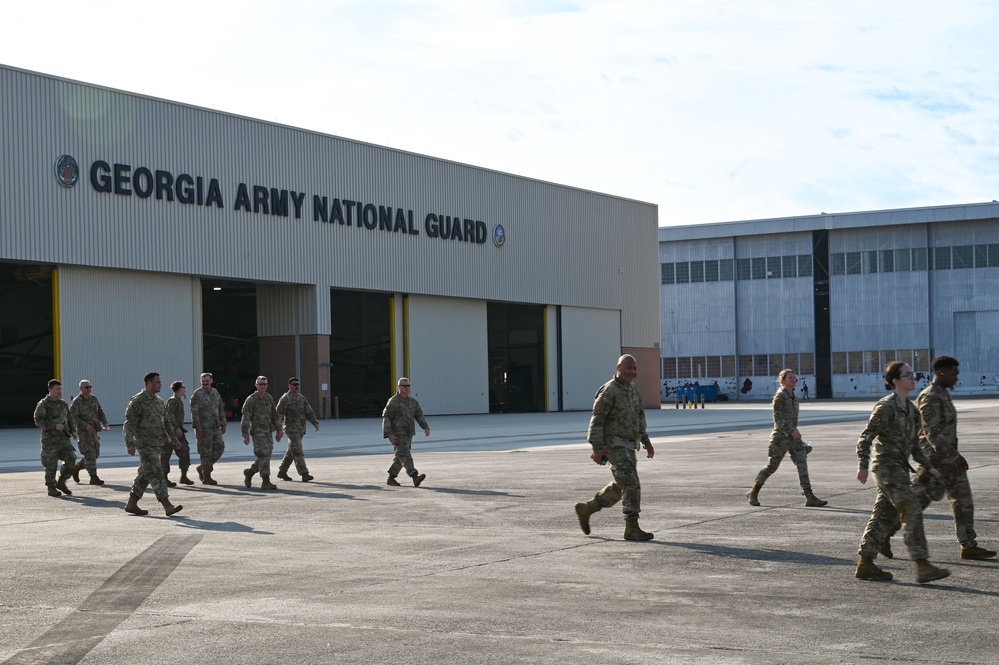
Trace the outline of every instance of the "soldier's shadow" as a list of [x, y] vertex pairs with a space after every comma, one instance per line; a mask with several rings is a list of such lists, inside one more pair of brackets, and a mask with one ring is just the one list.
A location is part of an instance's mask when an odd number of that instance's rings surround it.
[[[742, 548], [723, 545], [712, 545], [696, 543], [690, 543], [672, 542], [657, 538], [650, 541], [643, 542], [641, 546], [650, 546], [654, 545], [687, 549], [703, 555], [725, 558], [778, 563], [790, 563], [810, 565], [855, 565], [855, 560], [779, 549]], [[628, 542], [621, 538], [590, 535], [591, 539], [609, 542]]]
[[423, 486], [419, 488], [410, 488], [422, 491], [428, 491], [446, 494], [451, 494], [471, 496], [502, 496], [516, 498], [523, 498], [523, 495], [512, 494], [508, 492], [493, 490], [478, 490], [428, 486]]
[[[282, 496], [307, 497], [321, 499], [342, 499], [356, 501], [367, 501], [368, 499], [348, 494], [332, 492], [305, 490], [294, 488], [290, 488], [286, 485], [282, 485], [276, 490], [263, 490], [258, 487], [245, 488], [241, 488], [246, 494], [250, 494], [255, 497]], [[324, 484], [316, 483], [309, 484], [321, 488]]]
[[167, 517], [163, 516], [163, 518], [169, 520], [179, 528], [195, 529], [206, 531], [232, 533], [244, 533], [256, 535], [274, 535], [274, 533], [269, 531], [259, 530], [251, 526], [237, 522], [228, 521], [226, 522], [213, 522], [191, 518], [179, 514], [171, 517]]

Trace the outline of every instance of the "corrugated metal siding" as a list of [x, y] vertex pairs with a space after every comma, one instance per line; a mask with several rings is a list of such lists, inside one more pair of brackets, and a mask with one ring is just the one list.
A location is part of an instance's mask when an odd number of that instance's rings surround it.
[[410, 348], [420, 351], [411, 355], [409, 376], [413, 384], [412, 395], [418, 399], [426, 414], [465, 414], [489, 412], [487, 310], [486, 302], [423, 296], [410, 296], [408, 307], [408, 323]]
[[[3, 172], [6, 194], [0, 201], [5, 240], [1, 258], [165, 272], [259, 281], [317, 285], [320, 292], [332, 287], [623, 310], [624, 345], [650, 347], [659, 340], [659, 318], [655, 310], [658, 267], [657, 210], [654, 205], [598, 194], [262, 122], [0, 67], [0, 111], [4, 120]], [[219, 179], [225, 209], [99, 193], [89, 183], [89, 167], [97, 159], [172, 172]], [[312, 221], [312, 194], [413, 209], [418, 236]], [[424, 216], [431, 212], [505, 225], [508, 241], [504, 248], [427, 237]], [[238, 183], [306, 192], [301, 219], [269, 216], [233, 209]], [[81, 182], [71, 191], [57, 185], [51, 172], [55, 158], [62, 153], [72, 154], [81, 166]], [[315, 325], [313, 332], [328, 333], [328, 303]]]
[[64, 266], [60, 270], [59, 293], [61, 330], [62, 380], [67, 400], [79, 393], [78, 384], [81, 379], [90, 379], [111, 424], [121, 424], [129, 398], [143, 389], [143, 375], [151, 370], [159, 372], [163, 380], [163, 391], [160, 395], [164, 400], [171, 396], [169, 385], [174, 379], [182, 379], [187, 386], [198, 385], [201, 357], [201, 339], [190, 334], [192, 329], [201, 330], [192, 317], [192, 277]]
[[[592, 410], [594, 396], [598, 388], [615, 374], [617, 361], [622, 349], [621, 337], [622, 317], [618, 311], [563, 307], [563, 406], [565, 410]], [[639, 370], [659, 373], [658, 368], [650, 367]]]

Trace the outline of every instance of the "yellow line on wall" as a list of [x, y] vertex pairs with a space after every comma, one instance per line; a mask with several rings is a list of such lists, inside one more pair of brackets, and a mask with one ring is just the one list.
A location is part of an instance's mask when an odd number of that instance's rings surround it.
[[52, 291], [53, 345], [53, 352], [54, 378], [58, 379], [61, 375], [61, 336], [59, 302], [59, 287], [58, 268], [54, 268], [51, 273]]
[[[389, 303], [390, 307], [390, 366], [390, 382], [394, 385], [396, 380], [398, 363], [397, 352], [396, 321], [396, 302], [397, 294], [394, 294], [390, 299]], [[394, 391], [394, 387], [390, 390]]]

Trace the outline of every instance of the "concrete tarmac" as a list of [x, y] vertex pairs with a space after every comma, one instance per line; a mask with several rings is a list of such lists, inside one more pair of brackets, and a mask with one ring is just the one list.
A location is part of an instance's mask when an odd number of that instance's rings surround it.
[[[857, 483], [854, 446], [873, 402], [809, 402], [802, 403], [800, 430], [815, 447], [808, 464], [815, 493], [831, 502], [827, 508], [804, 508], [793, 465], [787, 460], [761, 492], [761, 507], [749, 507], [744, 494], [765, 462], [771, 418], [768, 404], [715, 405], [700, 411], [647, 411], [656, 458], [640, 460], [643, 528], [656, 533], [654, 542], [626, 542], [618, 506], [594, 515], [592, 536], [582, 535], [572, 507], [610, 481], [609, 469], [591, 463], [584, 438], [589, 413], [429, 417], [433, 435], [415, 439], [414, 460], [427, 479], [420, 488], [385, 486], [391, 455], [376, 419], [325, 421], [304, 439], [313, 483], [280, 481], [275, 492], [244, 488], [242, 472], [252, 457], [233, 422], [226, 437], [227, 450], [215, 472], [219, 486], [175, 487], [170, 498], [185, 510], [168, 519], [149, 490], [141, 503], [151, 514], [135, 517], [122, 511], [137, 461], [125, 454], [119, 427], [102, 436], [101, 474], [107, 485], [72, 484], [72, 497], [49, 498], [43, 485], [36, 430], [0, 430], [0, 663], [297, 663], [693, 663], [698, 664], [997, 663], [996, 610], [999, 593], [999, 561], [961, 561], [948, 503], [934, 503], [924, 516], [932, 561], [951, 569], [951, 578], [920, 586], [900, 537], [894, 540], [895, 560], [878, 561], [896, 576], [892, 583], [855, 580], [856, 547], [875, 497], [875, 487]], [[958, 403], [960, 447], [970, 463], [980, 544], [996, 550], [999, 540], [999, 399], [960, 399]]]

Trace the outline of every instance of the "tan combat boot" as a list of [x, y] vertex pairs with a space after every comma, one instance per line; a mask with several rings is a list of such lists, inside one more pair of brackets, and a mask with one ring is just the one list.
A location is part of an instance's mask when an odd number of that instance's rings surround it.
[[124, 509], [125, 511], [135, 515], [143, 516], [149, 513], [145, 510], [138, 507], [138, 497], [133, 493], [129, 493], [129, 499]]
[[883, 570], [876, 566], [872, 558], [867, 556], [861, 555], [855, 573], [855, 577], [859, 579], [877, 581], [888, 581], [893, 579], [892, 573]]
[[92, 485], [100, 486], [105, 484], [105, 481], [98, 477], [96, 470], [89, 472], [90, 477], [89, 484]]
[[57, 481], [55, 487], [64, 494], [68, 496], [72, 496], [72, 493], [67, 486], [66, 483], [67, 479], [71, 476], [67, 473], [64, 473], [59, 476]]
[[639, 526], [637, 518], [631, 518], [626, 520], [626, 527], [624, 535], [625, 540], [638, 541], [646, 541], [654, 539], [654, 533], [643, 532]]
[[269, 477], [262, 477], [261, 489], [266, 490], [276, 490], [277, 486], [270, 481]]
[[759, 493], [762, 488], [761, 484], [755, 483], [752, 487], [746, 494], [749, 504], [753, 506], [761, 506], [758, 497]]
[[982, 560], [997, 556], [997, 552], [980, 547], [976, 545], [976, 546], [961, 549], [960, 555], [962, 559]]
[[213, 479], [211, 475], [211, 471], [206, 469], [202, 469], [203, 476], [202, 483], [206, 485], [216, 485], [219, 483], [214, 479]]
[[888, 559], [892, 559], [894, 558], [890, 540], [891, 536], [889, 534], [885, 539], [879, 551], [880, 555]]
[[917, 582], [921, 584], [939, 580], [948, 577], [950, 574], [947, 569], [937, 567], [932, 564], [926, 559], [917, 559], [915, 563], [917, 567]]
[[185, 470], [181, 472], [181, 476], [179, 482], [185, 485], [192, 485], [195, 483], [190, 479], [189, 479]]
[[160, 502], [164, 509], [167, 516], [170, 516], [181, 511], [183, 506], [178, 504], [177, 506], [171, 504], [168, 498], [161, 500]]
[[85, 460], [84, 458], [81, 458], [74, 466], [72, 474], [73, 480], [78, 484], [80, 481], [80, 472], [84, 466]]
[[591, 532], [589, 521], [591, 515], [603, 509], [596, 501], [592, 500], [575, 504], [575, 511], [577, 515], [580, 527], [584, 534], [589, 535]]
[[828, 501], [822, 500], [815, 496], [811, 490], [804, 490], [803, 494], [806, 498], [806, 507], [820, 507], [828, 505]]

